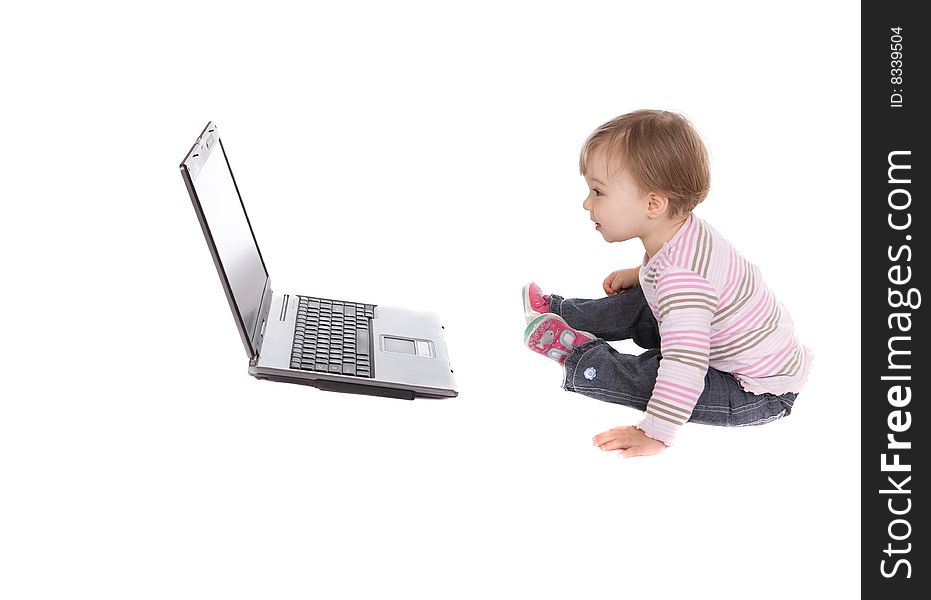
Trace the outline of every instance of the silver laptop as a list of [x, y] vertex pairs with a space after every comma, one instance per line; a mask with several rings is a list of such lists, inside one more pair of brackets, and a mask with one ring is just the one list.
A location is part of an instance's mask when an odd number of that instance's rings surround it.
[[458, 395], [438, 315], [393, 307], [272, 291], [270, 278], [256, 240], [215, 123], [207, 125], [179, 167], [204, 234], [249, 359], [249, 373], [256, 378], [315, 386], [322, 390], [411, 399], [415, 397], [454, 397]]

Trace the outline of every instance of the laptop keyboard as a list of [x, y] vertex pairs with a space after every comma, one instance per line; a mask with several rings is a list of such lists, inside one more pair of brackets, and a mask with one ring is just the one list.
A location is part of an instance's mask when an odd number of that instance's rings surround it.
[[373, 374], [370, 319], [374, 318], [374, 305], [298, 296], [298, 308], [292, 353], [291, 367], [302, 370], [371, 378]]

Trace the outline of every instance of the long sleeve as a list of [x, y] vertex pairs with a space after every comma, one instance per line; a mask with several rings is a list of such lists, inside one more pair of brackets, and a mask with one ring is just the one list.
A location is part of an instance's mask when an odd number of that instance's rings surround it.
[[669, 267], [658, 277], [655, 286], [662, 355], [654, 388], [644, 416], [637, 427], [650, 437], [662, 441], [668, 445], [673, 442], [679, 427], [687, 422], [696, 403], [704, 388], [704, 380], [708, 369], [711, 340], [711, 322], [719, 303], [718, 295], [710, 282], [695, 272], [679, 267]]

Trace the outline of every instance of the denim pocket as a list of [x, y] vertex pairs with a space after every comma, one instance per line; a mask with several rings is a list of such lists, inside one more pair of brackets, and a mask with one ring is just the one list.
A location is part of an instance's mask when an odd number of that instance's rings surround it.
[[785, 414], [782, 416], [788, 416], [791, 412], [794, 405], [794, 402], [798, 395], [797, 393], [790, 392], [778, 397], [780, 401], [785, 408]]
[[752, 426], [765, 424], [782, 418], [790, 414], [797, 394], [791, 393], [780, 395], [765, 392], [761, 394], [748, 394], [747, 403], [734, 411], [732, 425], [739, 426]]

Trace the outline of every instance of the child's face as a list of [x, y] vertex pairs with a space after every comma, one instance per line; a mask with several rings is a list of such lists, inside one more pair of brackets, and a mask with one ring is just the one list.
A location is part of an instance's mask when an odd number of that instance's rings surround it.
[[607, 242], [625, 241], [645, 234], [647, 223], [647, 205], [649, 201], [649, 195], [640, 191], [638, 187], [626, 170], [609, 176], [603, 150], [596, 150], [589, 161], [588, 169], [584, 176], [589, 188], [589, 193], [582, 205], [590, 214], [591, 220], [596, 223], [596, 228]]

